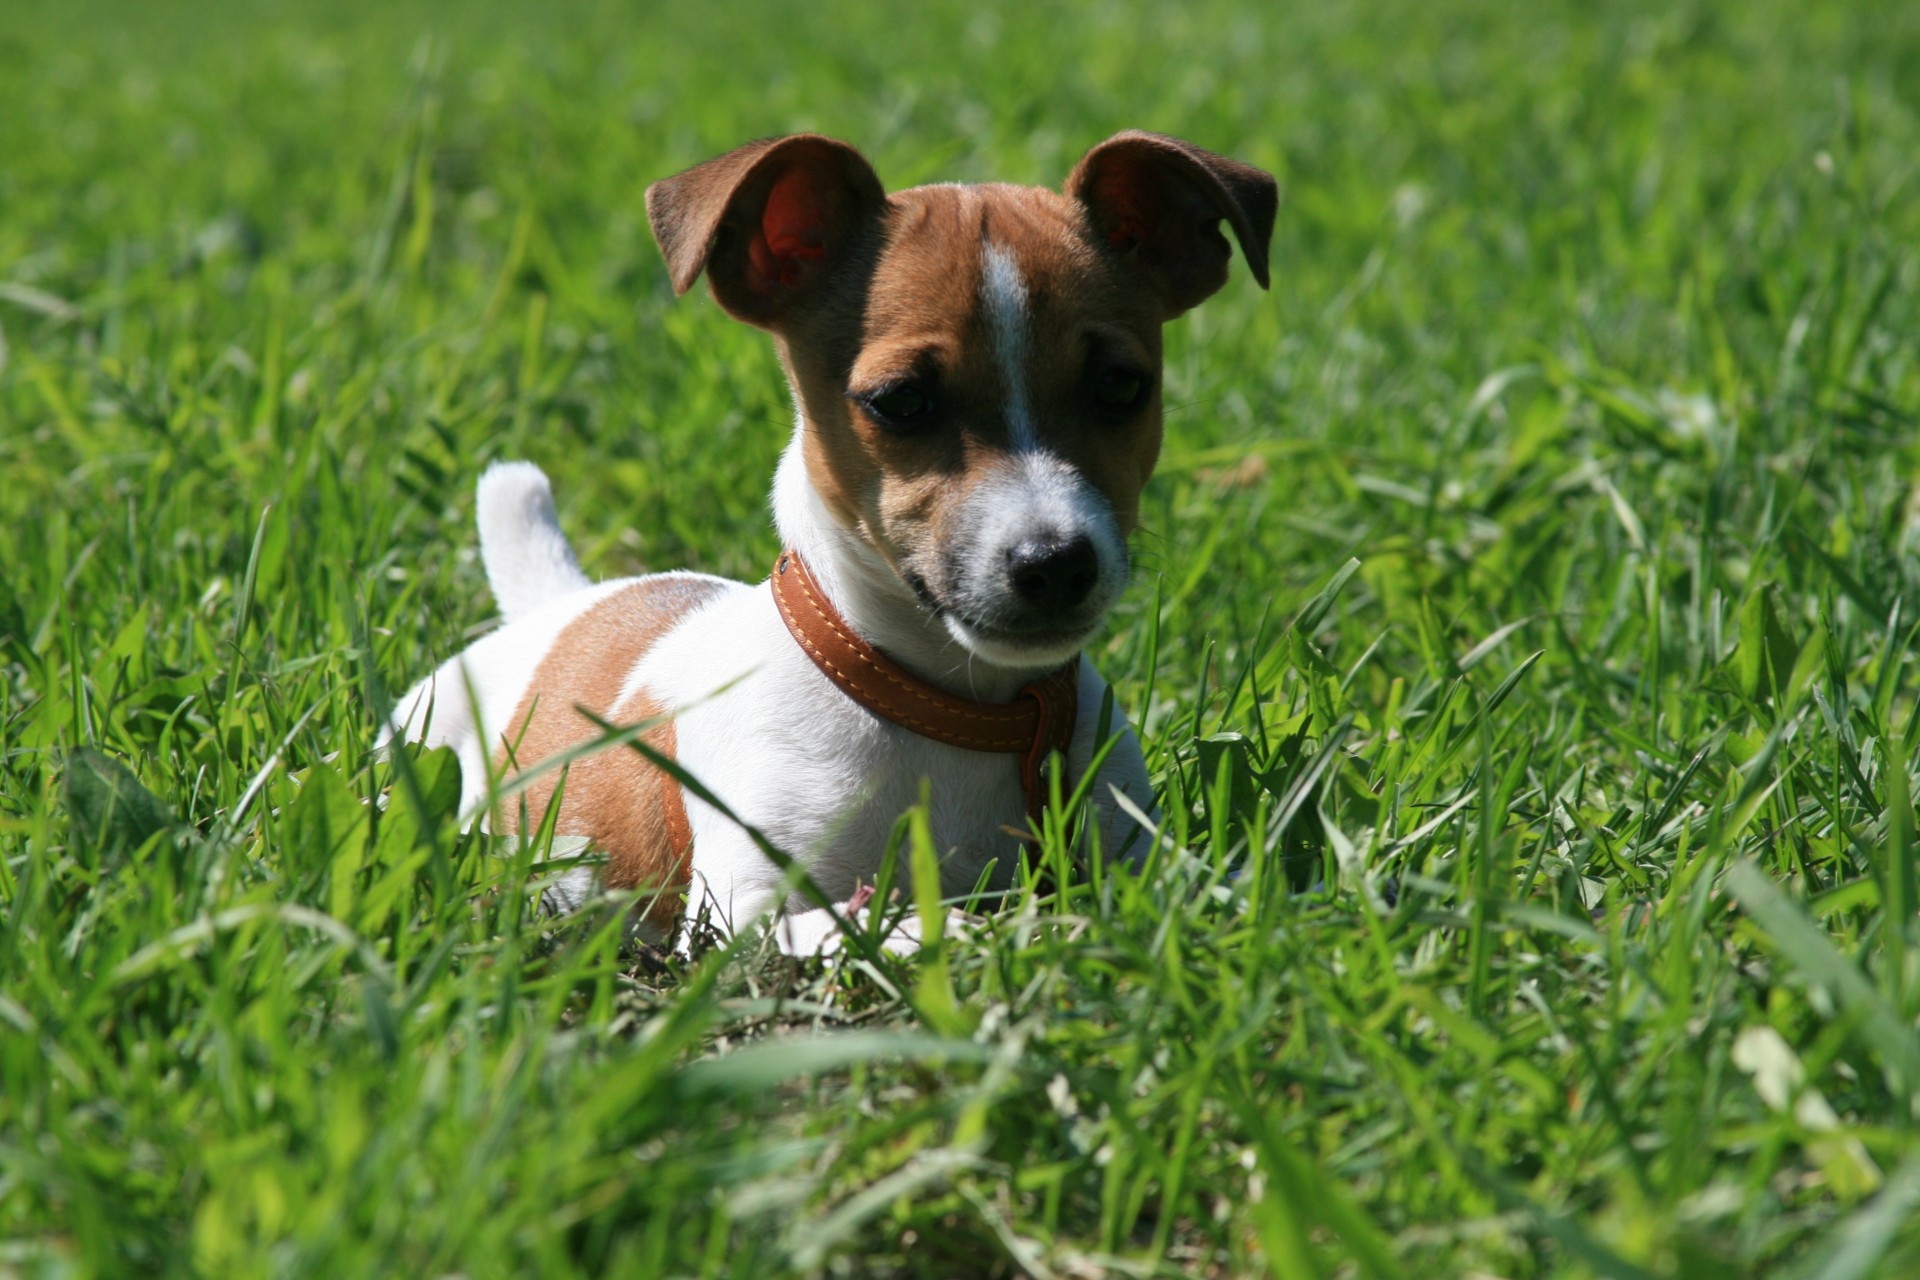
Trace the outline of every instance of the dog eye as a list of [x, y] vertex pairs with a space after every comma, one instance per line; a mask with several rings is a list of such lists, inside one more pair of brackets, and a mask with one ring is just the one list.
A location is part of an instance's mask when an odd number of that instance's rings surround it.
[[931, 414], [933, 406], [932, 398], [925, 389], [916, 383], [909, 382], [891, 386], [865, 397], [863, 402], [867, 409], [885, 425], [896, 428], [906, 428], [918, 425]]
[[1150, 385], [1146, 376], [1138, 371], [1124, 366], [1108, 366], [1096, 375], [1094, 386], [1094, 397], [1102, 408], [1111, 411], [1131, 410], [1141, 405], [1146, 398]]

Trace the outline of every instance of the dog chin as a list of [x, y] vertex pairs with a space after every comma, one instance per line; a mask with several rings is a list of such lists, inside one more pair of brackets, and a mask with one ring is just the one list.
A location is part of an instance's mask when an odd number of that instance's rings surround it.
[[1012, 633], [968, 623], [948, 614], [943, 620], [954, 639], [977, 657], [995, 666], [1013, 669], [1042, 670], [1060, 666], [1082, 650], [1097, 630], [1098, 620], [1080, 630], [1029, 634]]

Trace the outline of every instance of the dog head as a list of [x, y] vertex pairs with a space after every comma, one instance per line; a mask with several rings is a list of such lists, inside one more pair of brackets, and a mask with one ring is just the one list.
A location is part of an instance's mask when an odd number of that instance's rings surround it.
[[801, 409], [807, 476], [833, 518], [874, 551], [967, 650], [998, 666], [1037, 667], [1066, 659], [1088, 640], [1128, 579], [1127, 543], [1162, 440], [1161, 325], [1218, 291], [1228, 275], [1227, 224], [1262, 288], [1278, 192], [1267, 173], [1168, 137], [1127, 131], [1092, 148], [1069, 175], [1062, 192], [1004, 184], [925, 186], [888, 195], [866, 160], [848, 144], [812, 134], [755, 142], [650, 187], [646, 208], [677, 293], [706, 273], [714, 296], [731, 315], [773, 333]]

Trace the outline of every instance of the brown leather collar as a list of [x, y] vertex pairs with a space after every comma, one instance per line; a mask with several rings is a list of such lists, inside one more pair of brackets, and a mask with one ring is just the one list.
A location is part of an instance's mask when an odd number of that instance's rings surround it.
[[1008, 703], [984, 703], [950, 694], [915, 676], [855, 633], [818, 587], [798, 553], [790, 549], [781, 554], [770, 578], [774, 599], [791, 635], [820, 671], [850, 697], [876, 715], [939, 742], [972, 750], [1020, 755], [1020, 774], [1029, 816], [1037, 830], [1047, 797], [1042, 765], [1050, 752], [1066, 752], [1077, 718], [1077, 656], [1058, 669], [1021, 687]]

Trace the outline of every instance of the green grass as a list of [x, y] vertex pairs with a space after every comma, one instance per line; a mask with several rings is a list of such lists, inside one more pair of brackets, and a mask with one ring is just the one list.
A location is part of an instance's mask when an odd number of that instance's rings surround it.
[[[0, 1275], [1681, 1276], [1905, 1277], [1920, 1273], [1920, 966], [1913, 809], [1920, 536], [1920, 7], [1907, 3], [1226, 5], [1024, 4], [611, 6], [76, 3], [0, 13]], [[770, 349], [702, 298], [673, 301], [640, 209], [644, 183], [758, 134], [820, 128], [861, 144], [890, 185], [949, 178], [1057, 182], [1086, 145], [1143, 125], [1264, 165], [1284, 184], [1270, 296], [1245, 277], [1168, 333], [1168, 450], [1145, 501], [1138, 578], [1095, 657], [1143, 728], [1172, 838], [1149, 871], [1023, 894], [983, 926], [912, 962], [793, 964], [753, 939], [687, 964], [623, 949], [617, 903], [554, 921], [532, 907], [541, 870], [457, 829], [445, 761], [425, 756], [398, 783], [369, 753], [384, 701], [489, 618], [471, 527], [471, 483], [498, 456], [542, 463], [591, 573], [685, 564], [757, 578], [776, 551], [763, 499], [788, 412]]]

